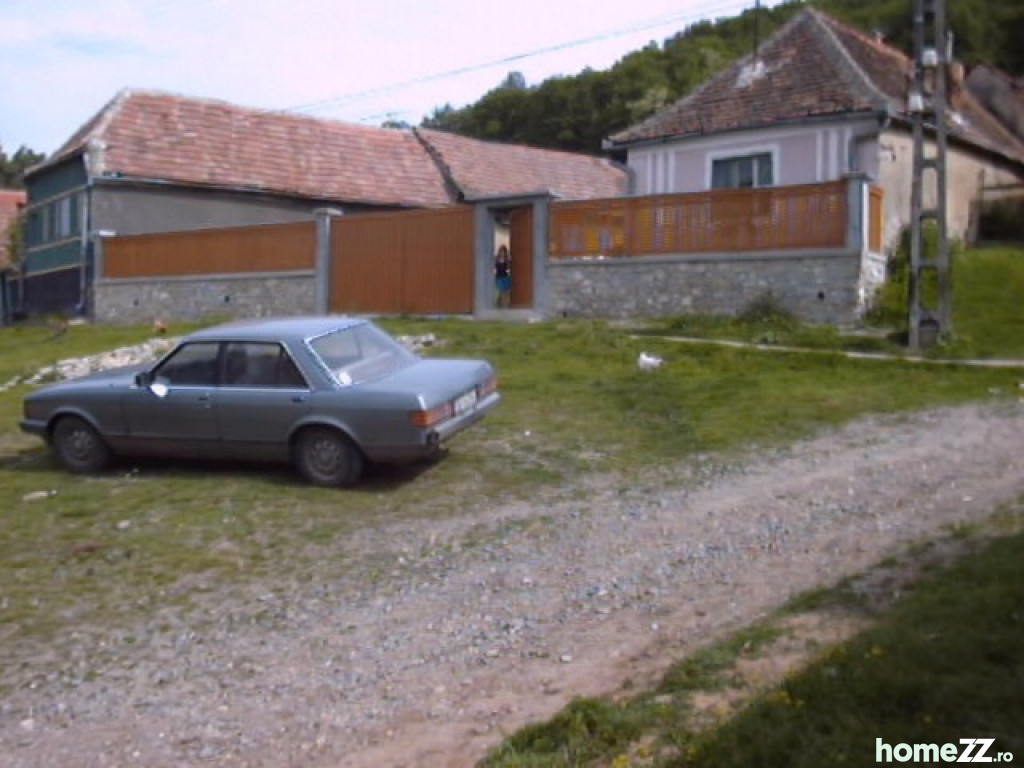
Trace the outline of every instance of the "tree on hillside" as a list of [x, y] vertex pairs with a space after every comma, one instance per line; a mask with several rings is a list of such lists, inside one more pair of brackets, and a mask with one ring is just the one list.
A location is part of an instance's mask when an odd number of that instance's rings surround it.
[[515, 71], [509, 72], [498, 88], [501, 89], [526, 90], [527, 86], [527, 82], [525, 77], [521, 72]]
[[23, 210], [9, 223], [5, 231], [0, 231], [0, 237], [4, 238], [1, 242], [6, 246], [8, 260], [11, 265], [18, 266], [22, 261], [24, 253], [24, 236], [26, 215]]
[[17, 189], [24, 188], [24, 170], [45, 160], [45, 155], [22, 146], [9, 158], [0, 146], [0, 188]]
[[[647, 117], [686, 94], [733, 61], [752, 52], [756, 40], [764, 40], [808, 4], [868, 33], [881, 32], [889, 44], [910, 53], [912, 34], [910, 0], [790, 0], [770, 8], [750, 9], [735, 17], [696, 23], [659, 44], [653, 43], [628, 54], [606, 71], [585, 70], [574, 76], [552, 78], [532, 87], [514, 72], [475, 103], [457, 110], [449, 105], [435, 109], [422, 125], [478, 138], [523, 143], [558, 149], [599, 153], [603, 139]], [[1024, 6], [1019, 0], [948, 0], [949, 28], [955, 32], [955, 55], [969, 66], [987, 62], [1016, 76], [1024, 76]]]

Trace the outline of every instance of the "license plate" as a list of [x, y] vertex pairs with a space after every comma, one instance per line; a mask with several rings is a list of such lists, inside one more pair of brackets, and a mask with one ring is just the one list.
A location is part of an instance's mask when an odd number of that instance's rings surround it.
[[477, 394], [475, 390], [471, 390], [457, 398], [454, 402], [454, 411], [457, 416], [470, 410], [476, 405], [477, 399]]

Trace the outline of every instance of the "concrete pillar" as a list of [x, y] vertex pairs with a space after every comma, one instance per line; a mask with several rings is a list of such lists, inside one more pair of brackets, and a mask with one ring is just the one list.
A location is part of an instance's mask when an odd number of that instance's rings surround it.
[[547, 276], [547, 268], [549, 261], [549, 237], [551, 197], [546, 196], [533, 201], [533, 245], [534, 259], [533, 282], [534, 295], [533, 308], [535, 312], [544, 317], [548, 315], [549, 294]]
[[868, 184], [869, 180], [867, 174], [862, 172], [856, 172], [845, 175], [847, 187], [846, 193], [847, 201], [847, 230], [845, 240], [846, 248], [860, 253], [865, 251], [868, 244], [867, 237], [868, 215]]
[[475, 238], [474, 316], [478, 317], [494, 308], [496, 296], [493, 276], [494, 258], [495, 221], [488, 203], [476, 203], [474, 212]]
[[343, 210], [335, 208], [318, 208], [313, 211], [316, 221], [315, 287], [314, 306], [315, 312], [322, 315], [330, 314], [330, 298], [332, 255], [331, 240], [332, 218], [343, 216]]
[[98, 311], [96, 295], [96, 284], [105, 278], [105, 243], [107, 239], [116, 236], [116, 232], [112, 230], [100, 230], [91, 232], [89, 237], [85, 238], [83, 249], [84, 256], [82, 270], [83, 279], [82, 302], [83, 311], [94, 318]]
[[96, 232], [92, 238], [93, 252], [93, 276], [94, 282], [104, 278], [105, 267], [104, 256], [105, 252], [104, 243], [104, 232]]

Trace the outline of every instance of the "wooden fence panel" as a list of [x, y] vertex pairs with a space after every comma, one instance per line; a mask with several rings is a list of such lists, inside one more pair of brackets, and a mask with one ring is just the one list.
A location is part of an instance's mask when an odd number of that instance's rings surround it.
[[550, 255], [553, 259], [619, 257], [670, 254], [728, 252], [843, 247], [845, 240], [848, 214], [845, 181], [825, 184], [738, 190], [715, 190], [697, 194], [664, 195], [555, 203], [551, 205]]
[[532, 308], [534, 301], [534, 219], [532, 205], [512, 209], [510, 216], [511, 271], [512, 285], [509, 305], [514, 308]]
[[220, 274], [240, 274], [314, 269], [316, 258], [316, 227], [313, 221], [291, 223], [114, 237], [103, 240], [102, 278], [133, 278]]
[[475, 268], [475, 236], [474, 213], [472, 205], [440, 209], [380, 214], [360, 214], [334, 219], [332, 224], [330, 305], [331, 311], [357, 313], [425, 313], [464, 314], [473, 312]]
[[869, 250], [875, 253], [882, 253], [884, 245], [884, 191], [881, 187], [871, 186], [869, 192], [869, 220], [868, 243]]

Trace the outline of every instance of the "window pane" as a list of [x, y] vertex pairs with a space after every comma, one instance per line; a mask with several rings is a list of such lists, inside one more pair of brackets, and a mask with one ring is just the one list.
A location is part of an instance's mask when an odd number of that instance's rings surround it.
[[714, 160], [712, 167], [712, 189], [724, 189], [732, 186], [729, 179], [730, 161], [726, 160]]
[[741, 158], [736, 161], [738, 173], [736, 186], [740, 188], [750, 188], [754, 186], [753, 160], [750, 156], [745, 158]]
[[712, 164], [712, 176], [711, 185], [712, 189], [765, 187], [774, 185], [772, 159], [771, 153], [761, 153], [756, 155], [741, 156], [714, 160]]
[[288, 353], [282, 347], [277, 361], [276, 386], [281, 388], [300, 389], [307, 389], [309, 385]]
[[69, 235], [74, 235], [79, 233], [79, 199], [77, 193], [68, 198], [69, 216]]
[[34, 211], [29, 215], [28, 226], [28, 231], [27, 236], [30, 244], [37, 244], [43, 241], [43, 230], [42, 225], [43, 217], [39, 211]]
[[771, 157], [770, 153], [757, 156], [758, 163], [757, 186], [762, 187], [768, 187], [774, 185]]
[[227, 345], [224, 357], [224, 369], [222, 379], [224, 386], [255, 388], [306, 388], [306, 384], [301, 374], [285, 350], [277, 343], [233, 343]]
[[56, 202], [56, 238], [61, 239], [68, 237], [71, 233], [71, 199], [66, 197]]
[[311, 343], [311, 347], [339, 384], [349, 386], [389, 374], [413, 364], [418, 358], [395, 340], [369, 323], [340, 330], [315, 339]]
[[156, 372], [156, 378], [169, 386], [215, 386], [217, 367], [216, 365], [219, 345], [215, 343], [193, 343], [182, 347], [163, 363]]

